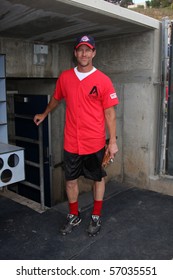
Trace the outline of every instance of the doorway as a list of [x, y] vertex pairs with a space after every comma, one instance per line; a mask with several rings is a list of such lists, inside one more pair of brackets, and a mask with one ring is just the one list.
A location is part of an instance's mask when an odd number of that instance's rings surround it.
[[42, 204], [41, 205], [43, 209], [44, 206], [51, 207], [51, 167], [50, 156], [51, 152], [49, 134], [50, 125], [49, 124], [48, 118], [38, 127], [33, 123], [33, 118], [36, 113], [42, 112], [45, 108], [49, 100], [49, 96], [45, 95], [27, 95], [21, 94], [15, 93], [17, 94], [9, 94], [7, 99], [10, 99], [10, 107], [8, 109], [8, 113], [10, 117], [9, 124], [9, 139], [12, 143], [24, 148], [25, 160], [25, 180], [17, 184], [17, 193], [21, 195]]

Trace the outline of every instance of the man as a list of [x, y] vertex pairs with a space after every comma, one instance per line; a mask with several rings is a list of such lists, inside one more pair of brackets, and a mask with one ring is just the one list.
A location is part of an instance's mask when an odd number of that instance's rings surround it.
[[[110, 160], [113, 160], [118, 150], [116, 142], [116, 115], [114, 106], [118, 104], [118, 99], [114, 88], [110, 79], [105, 74], [93, 67], [92, 61], [96, 54], [95, 43], [93, 37], [85, 35], [77, 39], [74, 49], [74, 54], [77, 61], [77, 67], [62, 72], [57, 82], [54, 93], [45, 111], [41, 114], [37, 114], [34, 118], [34, 121], [38, 126], [54, 108], [58, 106], [60, 100], [65, 99], [66, 103], [66, 117], [64, 133], [64, 159], [65, 167], [66, 189], [69, 205], [69, 213], [65, 224], [60, 231], [64, 235], [71, 232], [74, 227], [80, 224], [81, 218], [78, 209], [78, 197], [79, 193], [78, 184], [78, 179], [81, 175], [94, 181], [93, 191], [94, 199], [94, 206], [92, 212], [91, 219], [87, 231], [90, 236], [96, 235], [100, 231], [101, 223], [101, 213], [105, 188], [105, 179], [106, 173], [102, 166], [103, 157], [105, 153], [109, 156]], [[105, 152], [105, 123], [106, 123], [109, 135], [109, 142]]]

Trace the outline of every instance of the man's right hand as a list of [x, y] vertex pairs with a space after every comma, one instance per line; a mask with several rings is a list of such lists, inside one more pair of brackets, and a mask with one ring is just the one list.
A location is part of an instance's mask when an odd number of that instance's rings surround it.
[[54, 98], [54, 96], [52, 96], [50, 101], [45, 110], [42, 114], [37, 114], [35, 115], [33, 121], [34, 119], [34, 123], [38, 126], [41, 122], [45, 121], [44, 120], [50, 112], [58, 106], [59, 101]]
[[37, 114], [35, 115], [33, 121], [34, 119], [34, 122], [37, 126], [40, 125], [41, 122], [43, 122], [46, 116], [43, 114]]

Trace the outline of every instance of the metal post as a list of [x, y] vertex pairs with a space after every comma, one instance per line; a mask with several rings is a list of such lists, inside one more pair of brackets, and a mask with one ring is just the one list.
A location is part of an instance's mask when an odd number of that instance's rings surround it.
[[45, 200], [44, 193], [44, 166], [43, 149], [43, 126], [41, 123], [38, 128], [39, 136], [39, 156], [40, 172], [40, 193], [41, 209], [44, 210], [45, 210], [45, 205], [44, 198]]
[[161, 85], [161, 98], [160, 125], [160, 133], [159, 131], [160, 137], [160, 146], [159, 150], [160, 156], [159, 166], [159, 170], [158, 170], [160, 175], [165, 174], [166, 153], [166, 149], [167, 129], [167, 108], [166, 93], [167, 73], [167, 68], [169, 59], [168, 54], [168, 29], [170, 22], [169, 18], [167, 17], [162, 20], [162, 70], [161, 74], [162, 78]]

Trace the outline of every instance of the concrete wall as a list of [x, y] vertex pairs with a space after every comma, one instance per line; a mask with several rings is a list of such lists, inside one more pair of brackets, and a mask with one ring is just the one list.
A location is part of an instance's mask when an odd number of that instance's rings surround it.
[[168, 188], [167, 181], [162, 178], [162, 188], [159, 177], [155, 176], [155, 171], [157, 156], [157, 149], [159, 118], [160, 86], [157, 82], [161, 80], [160, 73], [161, 66], [160, 53], [160, 31], [152, 31], [130, 36], [125, 36], [99, 43], [97, 47], [97, 55], [95, 65], [109, 75], [114, 83], [120, 100], [120, 104], [117, 108], [117, 131], [119, 150], [113, 170], [113, 165], [110, 169], [110, 174], [118, 179], [122, 178], [124, 182], [131, 183], [139, 187], [146, 188], [166, 193], [173, 194], [172, 189]]
[[[59, 65], [58, 61], [59, 55], [59, 49], [57, 44], [47, 44], [48, 48], [48, 54], [42, 54], [34, 55], [34, 43], [20, 40], [16, 40], [4, 38], [0, 38], [0, 53], [6, 54], [6, 69], [7, 77], [28, 77], [26, 78], [34, 77], [41, 78], [45, 77], [46, 78], [50, 78], [57, 77]], [[35, 43], [37, 45], [39, 43]]]
[[119, 125], [117, 133], [119, 140], [120, 154], [121, 152], [119, 163], [122, 167], [123, 173], [123, 181], [132, 182], [138, 186], [146, 187], [150, 173], [154, 174], [155, 163], [152, 155], [155, 151], [157, 128], [157, 109], [155, 105], [159, 96], [156, 96], [157, 90], [153, 84], [155, 80], [159, 80], [159, 68], [154, 61], [159, 61], [159, 50], [155, 48], [155, 42], [159, 43], [159, 34], [156, 32], [147, 32], [133, 36], [127, 36], [112, 40], [98, 46], [98, 53], [101, 48], [102, 54], [106, 48], [107, 51], [101, 59], [96, 64], [106, 72], [112, 79], [115, 84], [121, 104], [117, 107], [117, 121]]

